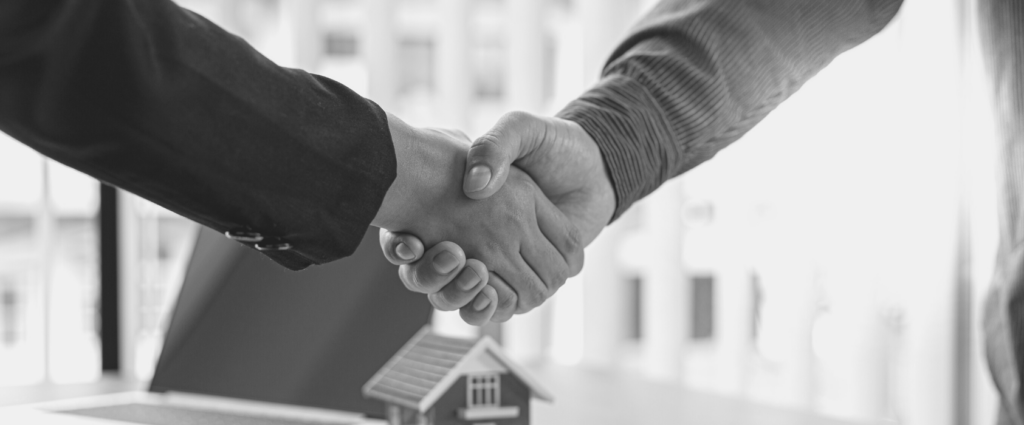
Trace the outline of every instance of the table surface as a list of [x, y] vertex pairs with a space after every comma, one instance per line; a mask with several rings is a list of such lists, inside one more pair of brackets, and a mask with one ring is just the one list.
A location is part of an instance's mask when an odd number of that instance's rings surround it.
[[[636, 423], [645, 424], [756, 425], [855, 425], [850, 423], [793, 410], [767, 406], [732, 398], [691, 391], [672, 384], [652, 382], [622, 373], [552, 365], [535, 365], [528, 367], [555, 396], [556, 401], [552, 404], [536, 401], [531, 405], [533, 424], [540, 425], [577, 423], [618, 425]], [[0, 387], [0, 406], [5, 406], [146, 389], [146, 383], [127, 381], [113, 377], [106, 377], [95, 383], [62, 385], [48, 384], [19, 387]]]
[[854, 423], [826, 418], [806, 412], [762, 405], [740, 399], [687, 390], [675, 384], [652, 382], [622, 373], [561, 366], [543, 365], [530, 368], [555, 398], [555, 403], [534, 402], [531, 406], [534, 424], [544, 425], [581, 423], [602, 425], [645, 424], [745, 425], [854, 425]]

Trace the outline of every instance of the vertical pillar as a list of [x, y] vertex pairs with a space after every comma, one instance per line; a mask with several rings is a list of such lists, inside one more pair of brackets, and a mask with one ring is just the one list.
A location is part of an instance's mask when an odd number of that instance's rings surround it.
[[[613, 366], [624, 337], [625, 310], [623, 293], [624, 289], [617, 262], [615, 249], [619, 244], [622, 226], [614, 225], [608, 227], [588, 248], [586, 254], [587, 264], [583, 272], [584, 280], [583, 284], [584, 314], [583, 362], [595, 366]], [[589, 85], [597, 81], [606, 60], [625, 33], [637, 12], [637, 0], [589, 0], [575, 3], [582, 22], [584, 46], [584, 64], [585, 79]]]
[[437, 103], [438, 107], [437, 125], [445, 127], [466, 130], [469, 123], [468, 113], [473, 91], [473, 74], [470, 61], [471, 37], [469, 23], [472, 7], [470, 0], [439, 0], [440, 18], [435, 27], [437, 52], [434, 64], [437, 89]]
[[121, 338], [120, 354], [121, 370], [120, 376], [124, 379], [151, 379], [151, 370], [140, 370], [139, 353], [137, 349], [141, 340], [140, 331], [139, 285], [142, 281], [140, 254], [142, 251], [140, 233], [140, 213], [136, 207], [138, 202], [135, 196], [122, 191], [117, 191], [118, 239], [118, 265], [119, 287], [118, 295], [120, 306], [119, 326]]
[[956, 91], [963, 83], [960, 73], [961, 58], [958, 53], [958, 0], [939, 0], [924, 5], [908, 2], [901, 11], [903, 64], [906, 74], [914, 76], [904, 88], [906, 97], [915, 99], [916, 114], [908, 118], [907, 128], [913, 128], [913, 144], [928, 140], [929, 161], [914, 168], [922, 180], [927, 179], [931, 188], [921, 188], [924, 195], [916, 204], [930, 212], [928, 242], [910, 261], [917, 263], [914, 291], [930, 294], [910, 302], [905, 313], [904, 341], [906, 364], [902, 372], [907, 384], [901, 397], [906, 403], [901, 420], [908, 424], [948, 425], [956, 423], [958, 403], [956, 388], [958, 363], [956, 345], [969, 342], [957, 340], [956, 299], [957, 291], [956, 278], [958, 178], [956, 171], [959, 157], [956, 136], [961, 116], [956, 104]]
[[314, 72], [323, 49], [323, 39], [317, 13], [320, 0], [288, 0], [280, 3], [281, 13], [282, 33], [288, 41], [286, 48], [286, 53], [282, 55], [282, 65], [298, 68]]
[[119, 261], [118, 224], [118, 189], [102, 183], [100, 190], [99, 226], [100, 234], [100, 294], [102, 371], [107, 372], [119, 373], [121, 369], [121, 353], [120, 302], [121, 298], [119, 294], [120, 284], [118, 265]]
[[683, 235], [681, 207], [683, 200], [683, 182], [677, 179], [664, 185], [645, 200], [642, 219], [645, 224], [643, 231], [649, 250], [641, 273], [643, 285], [642, 296], [642, 335], [641, 352], [643, 373], [650, 378], [674, 380], [681, 376], [682, 349], [689, 334], [690, 312], [692, 291], [685, 277], [682, 262], [682, 247]]
[[52, 313], [51, 302], [53, 287], [53, 275], [52, 270], [54, 266], [56, 221], [53, 212], [50, 190], [51, 186], [49, 159], [44, 159], [41, 171], [43, 180], [40, 213], [37, 219], [37, 237], [39, 242], [40, 256], [40, 275], [42, 279], [41, 303], [42, 309], [42, 326], [44, 333], [42, 340], [42, 368], [44, 379], [48, 382], [52, 381], [52, 360], [51, 356], [52, 346]]
[[396, 107], [397, 87], [397, 64], [398, 45], [395, 30], [395, 24], [396, 0], [363, 0], [366, 17], [362, 31], [362, 43], [360, 47], [360, 53], [364, 58], [368, 71], [369, 78], [367, 96], [386, 110], [392, 110]]
[[585, 55], [584, 59], [588, 82], [596, 82], [605, 63], [610, 55], [618, 44], [623, 41], [628, 30], [637, 17], [639, 10], [638, 0], [587, 0], [578, 2], [579, 12], [583, 22], [583, 29], [585, 44]]
[[[753, 293], [751, 279], [751, 269], [742, 256], [735, 255], [724, 259], [726, 263], [720, 269], [714, 295], [714, 329], [718, 345], [718, 369], [716, 373], [719, 378], [716, 387], [722, 394], [741, 395], [747, 378], [750, 355], [753, 351]], [[742, 243], [743, 239], [730, 237], [729, 241]], [[737, 247], [742, 245], [731, 245]]]
[[960, 412], [956, 419], [957, 423], [989, 424], [996, 423], [999, 395], [995, 388], [986, 357], [984, 332], [977, 331], [984, 328], [985, 305], [993, 276], [998, 238], [996, 185], [992, 184], [992, 170], [997, 168], [996, 157], [996, 128], [990, 121], [996, 114], [990, 88], [986, 77], [979, 32], [985, 26], [978, 12], [979, 0], [962, 0], [960, 14], [965, 86], [962, 90], [961, 112], [965, 119], [964, 127], [971, 130], [970, 137], [962, 137], [960, 141], [966, 158], [971, 158], [967, 166], [970, 184], [965, 193], [971, 209], [965, 213], [971, 222], [968, 230], [970, 270], [969, 286], [972, 293], [968, 298], [973, 304], [966, 311], [974, 331], [963, 337], [969, 342], [964, 345], [970, 348], [967, 390], [970, 397], [969, 412]]
[[[545, 26], [544, 21], [544, 7], [546, 2], [539, 0], [516, 0], [503, 3], [506, 8], [505, 21], [506, 72], [504, 82], [504, 91], [507, 111], [522, 110], [535, 113], [541, 113], [543, 108]], [[548, 302], [527, 314], [518, 316], [506, 323], [503, 327], [504, 341], [509, 354], [522, 361], [538, 360], [546, 353], [550, 334], [552, 301]]]
[[508, 110], [521, 110], [540, 114], [544, 105], [544, 84], [545, 70], [544, 55], [547, 38], [544, 22], [545, 14], [545, 0], [517, 0], [506, 3], [508, 19], [506, 25], [507, 72], [505, 82], [505, 94]]
[[[469, 0], [437, 0], [438, 19], [434, 24], [435, 59], [433, 63], [436, 92], [432, 125], [466, 131], [469, 123], [469, 110], [473, 87], [473, 75], [470, 59], [471, 38], [470, 31], [470, 21], [473, 3]], [[433, 323], [438, 332], [461, 337], [474, 337], [483, 335], [480, 328], [465, 324], [457, 312], [434, 312]], [[490, 336], [503, 343], [499, 333], [491, 332]], [[376, 76], [377, 69], [370, 67], [371, 80]], [[379, 90], [384, 90], [383, 81], [378, 81]], [[492, 330], [499, 325], [491, 325]]]
[[619, 352], [625, 336], [626, 315], [623, 278], [616, 256], [616, 248], [622, 239], [622, 224], [616, 224], [606, 228], [602, 233], [586, 250], [586, 265], [583, 271], [583, 347], [581, 362], [589, 366], [604, 367], [610, 368], [616, 366]]

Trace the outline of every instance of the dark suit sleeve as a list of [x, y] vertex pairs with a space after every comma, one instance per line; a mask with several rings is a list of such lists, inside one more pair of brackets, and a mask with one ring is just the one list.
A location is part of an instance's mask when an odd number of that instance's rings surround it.
[[0, 3], [0, 129], [45, 155], [106, 182], [129, 191], [216, 230], [246, 229], [263, 235], [264, 245], [291, 244], [291, 249], [267, 253], [274, 260], [292, 270], [325, 263], [351, 254], [359, 243], [395, 176], [396, 161], [385, 114], [378, 106], [336, 82], [298, 70], [278, 67], [235, 36], [168, 0], [6, 0]]
[[631, 205], [668, 180], [713, 157], [717, 152], [742, 136], [839, 54], [857, 45], [881, 30], [895, 16], [902, 0], [663, 0], [643, 19], [628, 38], [613, 53], [598, 84], [569, 105], [558, 115], [580, 124], [599, 144], [617, 197], [616, 219]]

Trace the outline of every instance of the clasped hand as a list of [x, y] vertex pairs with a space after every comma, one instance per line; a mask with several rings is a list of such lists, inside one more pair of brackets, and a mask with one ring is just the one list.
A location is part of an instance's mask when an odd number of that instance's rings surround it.
[[461, 317], [469, 324], [481, 325], [489, 321], [501, 322], [539, 306], [582, 269], [584, 257], [583, 248], [594, 240], [613, 215], [615, 197], [597, 145], [578, 124], [565, 120], [539, 117], [523, 113], [509, 113], [486, 134], [472, 143], [459, 132], [411, 127], [392, 115], [388, 120], [398, 159], [397, 176], [372, 224], [381, 228], [380, 244], [388, 260], [399, 266], [400, 277], [409, 290], [426, 294], [434, 307], [443, 311], [460, 310]]

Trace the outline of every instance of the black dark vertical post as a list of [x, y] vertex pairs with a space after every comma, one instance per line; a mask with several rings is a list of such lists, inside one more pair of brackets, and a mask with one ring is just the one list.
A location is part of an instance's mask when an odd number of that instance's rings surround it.
[[118, 372], [120, 368], [120, 335], [119, 331], [120, 323], [118, 260], [119, 255], [118, 242], [118, 212], [117, 191], [114, 187], [101, 183], [100, 196], [99, 226], [100, 232], [100, 327], [102, 362], [102, 371], [107, 372]]

